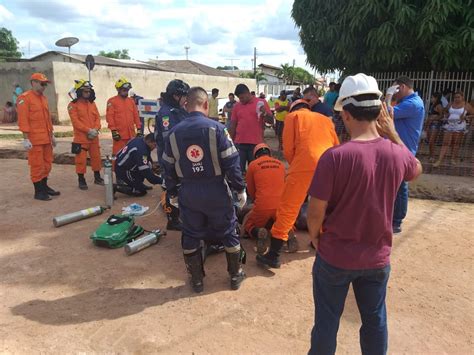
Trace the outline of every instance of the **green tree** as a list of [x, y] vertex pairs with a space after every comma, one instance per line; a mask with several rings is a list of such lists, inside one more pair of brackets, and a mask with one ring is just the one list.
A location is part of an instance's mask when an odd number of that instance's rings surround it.
[[257, 83], [263, 82], [267, 81], [267, 80], [264, 73], [262, 71], [258, 70], [257, 69], [256, 73], [250, 71], [248, 72], [244, 72], [239, 74], [239, 77], [243, 78], [247, 78], [256, 79]]
[[216, 69], [221, 70], [238, 70], [240, 69], [236, 66], [217, 66]]
[[7, 58], [21, 58], [22, 54], [18, 49], [19, 42], [13, 35], [11, 31], [7, 29], [2, 27], [0, 30], [0, 61], [4, 61]]
[[346, 73], [354, 73], [359, 71], [434, 70], [474, 70], [474, 0], [354, 0], [348, 1], [326, 0], [294, 0], [292, 16], [300, 30], [300, 39], [307, 56], [308, 62], [322, 72], [340, 70]]
[[131, 57], [129, 55], [129, 50], [127, 49], [123, 49], [121, 50], [117, 50], [109, 52], [101, 51], [97, 54], [100, 56], [101, 56], [118, 59], [131, 59]]
[[291, 66], [287, 63], [285, 64], [281, 64], [281, 67], [277, 74], [281, 79], [285, 81], [286, 84], [314, 84], [314, 76], [304, 69], [299, 67], [295, 67]]

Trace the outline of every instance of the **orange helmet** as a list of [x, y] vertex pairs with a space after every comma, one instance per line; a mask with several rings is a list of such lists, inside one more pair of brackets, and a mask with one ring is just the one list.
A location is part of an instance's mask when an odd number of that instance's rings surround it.
[[262, 152], [262, 150], [267, 150], [269, 156], [270, 154], [271, 156], [271, 151], [269, 146], [268, 145], [264, 143], [261, 143], [256, 145], [253, 151], [253, 155], [256, 159], [258, 153]]
[[291, 103], [289, 112], [292, 112], [295, 108], [297, 106], [302, 105], [306, 105], [308, 109], [311, 108], [310, 103], [305, 99], [298, 99]]

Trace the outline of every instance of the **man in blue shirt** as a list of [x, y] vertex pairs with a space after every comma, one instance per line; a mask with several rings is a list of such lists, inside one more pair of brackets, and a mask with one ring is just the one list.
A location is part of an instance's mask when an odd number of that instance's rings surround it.
[[310, 102], [312, 112], [316, 112], [324, 115], [328, 117], [332, 117], [333, 113], [333, 110], [325, 103], [320, 101], [318, 92], [317, 91], [315, 87], [311, 86], [309, 86], [303, 91], [304, 99], [305, 99]]
[[[401, 139], [410, 152], [414, 155], [416, 155], [422, 130], [425, 113], [424, 105], [422, 99], [413, 91], [414, 84], [412, 80], [406, 76], [400, 76], [387, 91], [386, 99], [388, 103], [392, 98], [396, 100], [397, 105], [393, 107], [394, 113], [394, 119], [395, 127]], [[392, 225], [394, 234], [401, 233], [401, 224], [407, 213], [408, 201], [408, 183], [404, 181], [401, 185], [396, 198]]]
[[203, 292], [204, 268], [200, 241], [210, 238], [222, 241], [225, 247], [231, 289], [237, 290], [245, 277], [242, 267], [245, 255], [236, 230], [237, 222], [232, 195], [229, 186], [237, 192], [237, 198], [240, 209], [244, 206], [246, 201], [245, 184], [241, 172], [239, 154], [224, 126], [220, 123], [208, 118], [209, 99], [206, 91], [199, 86], [190, 89], [187, 95], [186, 109], [189, 113], [187, 118], [171, 130], [165, 141], [165, 147], [162, 159], [164, 163], [166, 184], [172, 205], [179, 205], [182, 224], [182, 237], [181, 241], [186, 268], [191, 276], [191, 285], [195, 292]]
[[329, 90], [324, 96], [324, 103], [325, 103], [332, 109], [334, 109], [334, 106], [337, 99], [339, 95], [339, 93], [335, 90], [336, 84], [335, 82], [330, 82], [329, 86]]

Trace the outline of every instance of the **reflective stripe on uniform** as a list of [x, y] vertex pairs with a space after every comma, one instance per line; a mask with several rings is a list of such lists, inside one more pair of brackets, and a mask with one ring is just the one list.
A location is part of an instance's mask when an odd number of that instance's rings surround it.
[[143, 166], [139, 166], [138, 169], [139, 170], [141, 171], [144, 170], [151, 168], [147, 165], [141, 165]]
[[217, 141], [216, 132], [215, 128], [210, 128], [209, 131], [209, 144], [211, 155], [215, 176], [219, 176], [222, 175], [218, 157], [218, 152]]
[[137, 150], [139, 148], [135, 147], [133, 148], [131, 148], [120, 161], [118, 164], [120, 166], [122, 166], [129, 158], [131, 153]]
[[241, 247], [239, 243], [238, 245], [231, 247], [225, 247], [226, 254], [227, 253], [236, 253], [240, 251], [241, 249]]
[[188, 255], [196, 252], [199, 249], [195, 248], [197, 249], [183, 249], [183, 253], [184, 255]]
[[175, 169], [177, 176], [182, 178], [184, 177], [180, 166], [180, 156], [179, 149], [177, 144], [175, 132], [169, 136], [169, 138], [172, 152], [176, 160], [175, 165]]
[[237, 150], [233, 144], [232, 146], [228, 148], [220, 153], [222, 159], [225, 159], [231, 156], [235, 153], [237, 153]]
[[164, 152], [162, 156], [162, 159], [167, 162], [171, 164], [174, 164], [175, 163], [175, 159], [171, 157], [170, 157]]

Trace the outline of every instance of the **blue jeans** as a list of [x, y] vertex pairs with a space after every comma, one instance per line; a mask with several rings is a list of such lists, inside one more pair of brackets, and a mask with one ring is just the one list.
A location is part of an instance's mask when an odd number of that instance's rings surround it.
[[390, 265], [380, 269], [358, 270], [346, 270], [333, 267], [317, 256], [313, 268], [313, 295], [315, 306], [315, 323], [311, 335], [311, 347], [309, 354], [327, 355], [336, 353], [337, 335], [340, 318], [343, 312], [345, 300], [351, 283], [354, 291], [362, 322], [360, 330], [360, 343], [362, 354], [386, 354], [388, 341], [387, 321], [385, 300], [387, 284], [389, 277]]
[[236, 148], [238, 149], [239, 153], [241, 168], [242, 173], [246, 172], [247, 162], [249, 165], [251, 161], [254, 160], [253, 151], [256, 145], [254, 144], [236, 144]]
[[392, 224], [395, 226], [401, 226], [403, 219], [407, 216], [408, 200], [408, 183], [405, 181], [403, 181], [398, 191], [395, 202], [393, 220]]

